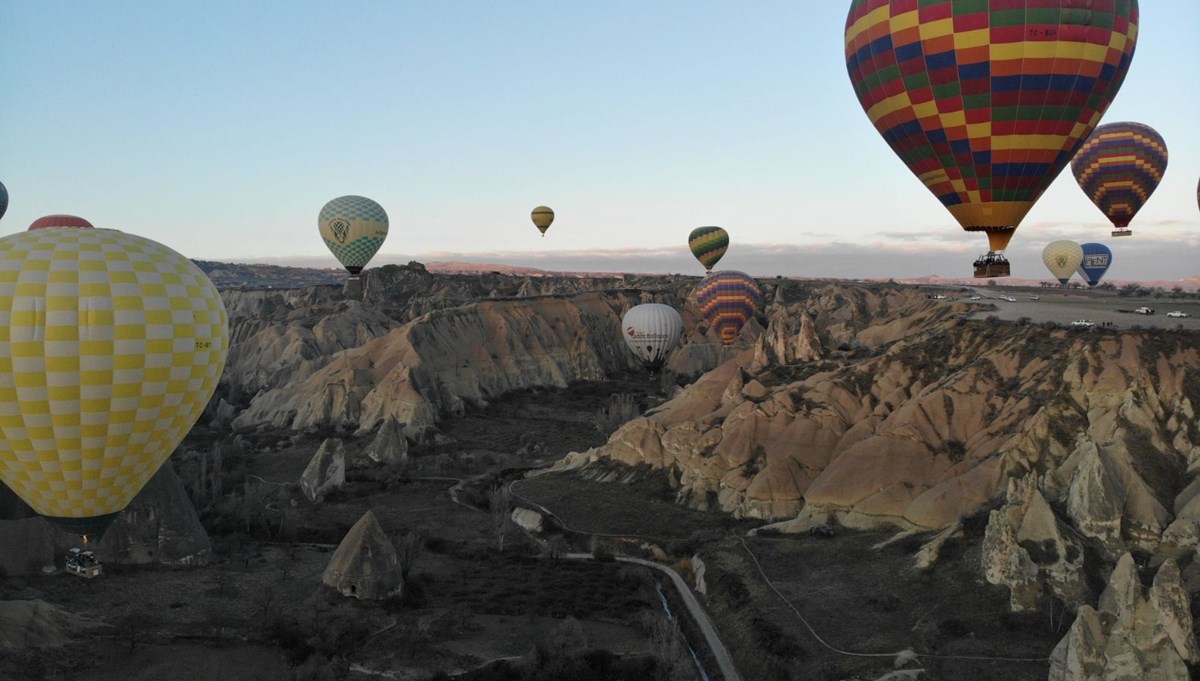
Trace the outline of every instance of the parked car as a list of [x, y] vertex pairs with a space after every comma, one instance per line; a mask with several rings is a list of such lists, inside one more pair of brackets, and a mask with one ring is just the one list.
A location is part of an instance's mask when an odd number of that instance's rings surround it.
[[968, 300], [975, 301], [981, 300], [981, 296], [977, 295], [972, 295]]
[[1081, 320], [1076, 320], [1070, 323], [1071, 327], [1082, 328], [1089, 328], [1094, 327], [1095, 323], [1093, 321], [1085, 319], [1079, 319]]
[[1147, 307], [1143, 306], [1135, 309], [1132, 311], [1136, 314], [1147, 315], [1154, 315], [1154, 309]]
[[1166, 314], [1167, 317], [1178, 318], [1190, 317], [1186, 312], [1175, 310], [1177, 311], [1171, 311]]
[[1037, 295], [1033, 295], [1029, 297], [1030, 302], [1031, 301], [1039, 301], [1041, 297]]

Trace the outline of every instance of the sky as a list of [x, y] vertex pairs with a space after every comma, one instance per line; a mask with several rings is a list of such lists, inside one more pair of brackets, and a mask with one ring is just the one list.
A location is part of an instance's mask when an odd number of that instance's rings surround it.
[[[348, 193], [369, 196], [383, 205], [390, 218], [390, 235], [373, 264], [418, 260], [457, 260], [575, 270], [703, 273], [686, 248], [686, 235], [697, 225], [721, 225], [731, 233], [732, 245], [719, 267], [766, 275], [849, 277], [969, 276], [973, 257], [987, 249], [983, 234], [967, 234], [887, 147], [857, 103], [846, 72], [843, 45], [847, 0], [689, 0], [353, 2], [76, 2], [0, 0], [0, 177], [11, 197], [0, 235], [22, 230], [42, 214], [68, 213], [160, 241], [191, 258], [336, 266], [317, 233], [316, 216], [325, 201]], [[1135, 221], [1133, 239], [1108, 240], [1108, 223], [1064, 171], [1029, 214], [1008, 249], [1014, 277], [1045, 277], [1039, 251], [1052, 239], [1105, 240], [1115, 249], [1112, 279], [1179, 279], [1200, 274], [1200, 216], [1195, 195], [1200, 169], [1200, 1], [1142, 0], [1139, 41], [1127, 79], [1103, 121], [1133, 120], [1149, 124], [1165, 136], [1171, 155], [1165, 179]], [[528, 217], [539, 203], [555, 208], [556, 222], [542, 239]]]

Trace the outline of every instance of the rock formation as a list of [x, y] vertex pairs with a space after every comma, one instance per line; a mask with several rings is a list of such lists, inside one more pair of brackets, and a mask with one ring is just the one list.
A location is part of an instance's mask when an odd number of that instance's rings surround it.
[[403, 432], [403, 425], [394, 418], [388, 418], [383, 423], [372, 440], [362, 451], [357, 458], [378, 464], [400, 467], [407, 465], [408, 459], [408, 443]]
[[1177, 565], [1169, 559], [1160, 567], [1149, 590], [1143, 588], [1133, 556], [1127, 553], [1119, 559], [1096, 609], [1086, 605], [1082, 606], [1068, 634], [1056, 647], [1051, 658], [1050, 681], [1091, 681], [1095, 679], [1154, 679], [1158, 681], [1185, 681], [1190, 678], [1187, 664], [1200, 662], [1200, 653], [1193, 632], [1193, 621]]
[[1047, 589], [1060, 600], [1074, 607], [1082, 605], [1092, 599], [1083, 576], [1084, 553], [1082, 545], [1071, 528], [1058, 518], [1037, 487], [1037, 476], [1031, 473], [1022, 478], [1009, 478], [1005, 506], [991, 512], [982, 549], [982, 568], [989, 583], [1009, 586], [1011, 593], [1011, 609], [1015, 612], [1039, 609], [1041, 598]]
[[[208, 564], [212, 557], [211, 542], [181, 482], [168, 461], [161, 467], [111, 525], [95, 548], [97, 557], [106, 563], [121, 564], [157, 564], [179, 566]], [[75, 545], [73, 537], [58, 532], [60, 553]]]
[[[203, 565], [212, 559], [211, 542], [181, 482], [169, 462], [162, 466], [120, 514], [93, 548], [101, 561], [111, 564], [157, 564], [174, 566]], [[15, 520], [0, 519], [0, 570], [9, 575], [26, 575], [38, 573], [44, 568], [62, 568], [62, 557], [69, 548], [78, 547], [78, 537], [65, 533], [34, 515]], [[0, 500], [13, 493], [0, 483]]]
[[300, 479], [301, 490], [310, 501], [321, 502], [328, 492], [342, 487], [345, 483], [346, 459], [344, 442], [336, 438], [330, 438], [325, 440], [309, 462]]
[[380, 599], [401, 593], [402, 587], [402, 573], [397, 552], [373, 513], [369, 510], [356, 522], [343, 539], [334, 553], [323, 575], [323, 583], [336, 589], [344, 595], [361, 599]]
[[0, 600], [0, 651], [33, 648], [60, 647], [67, 644], [81, 632], [108, 626], [87, 619], [42, 600], [33, 599], [29, 600]]
[[1038, 492], [1047, 504], [1065, 507], [1071, 526], [1103, 544], [1109, 557], [1130, 549], [1154, 552], [1168, 539], [1182, 555], [1197, 530], [1200, 487], [1185, 487], [1187, 468], [1200, 460], [1193, 405], [1200, 401], [1200, 385], [1184, 379], [1200, 369], [1200, 350], [1178, 335], [1128, 332], [1085, 337], [1060, 329], [954, 320], [952, 306], [931, 306], [890, 295], [870, 301], [879, 310], [887, 300], [892, 315], [838, 320], [825, 310], [812, 315], [837, 329], [857, 328], [852, 339], [822, 345], [837, 348], [826, 360], [779, 365], [773, 360], [754, 373], [754, 353], [746, 353], [701, 377], [666, 404], [617, 430], [605, 446], [571, 457], [573, 463], [605, 456], [630, 464], [646, 463], [675, 470], [680, 479], [680, 501], [702, 507], [713, 505], [740, 516], [792, 520], [779, 529], [803, 530], [831, 519], [852, 527], [894, 526], [927, 530], [941, 529], [974, 512], [1006, 489], [1008, 478], [1034, 472], [1044, 477]]

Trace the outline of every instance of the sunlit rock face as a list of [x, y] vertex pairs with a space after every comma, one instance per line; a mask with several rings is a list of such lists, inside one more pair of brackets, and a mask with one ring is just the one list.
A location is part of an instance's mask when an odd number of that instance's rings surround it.
[[1179, 569], [1173, 560], [1166, 560], [1158, 570], [1149, 589], [1144, 587], [1133, 557], [1127, 553], [1119, 558], [1096, 608], [1086, 605], [1080, 608], [1076, 619], [1068, 633], [1055, 648], [1051, 658], [1050, 681], [1090, 681], [1094, 679], [1152, 679], [1168, 681], [1185, 681], [1191, 678], [1187, 665], [1200, 662], [1200, 653], [1194, 635], [1188, 595], [1182, 584]]
[[[842, 292], [817, 295], [802, 305], [814, 327], [808, 347], [830, 348], [826, 359], [798, 360], [784, 316], [776, 316], [756, 346], [701, 377], [668, 403], [619, 429], [606, 445], [571, 460], [602, 457], [675, 469], [682, 503], [718, 507], [735, 515], [787, 520], [779, 529], [801, 530], [832, 519], [851, 527], [891, 526], [931, 530], [946, 527], [1005, 493], [1010, 478], [1035, 474], [1037, 495], [1059, 512], [1056, 524], [1097, 543], [1109, 561], [1127, 551], [1190, 553], [1200, 532], [1200, 484], [1187, 484], [1200, 459], [1194, 406], [1200, 398], [1200, 354], [1186, 335], [1132, 332], [1085, 336], [1037, 326], [956, 320], [942, 315], [954, 307], [892, 294], [886, 313], [840, 319], [816, 306], [814, 299], [849, 301], [854, 287], [834, 287]], [[1063, 537], [1037, 536], [1061, 549], [1072, 543]], [[880, 309], [880, 298], [860, 295]], [[805, 316], [793, 313], [801, 331]]]
[[299, 483], [300, 489], [309, 500], [318, 503], [324, 500], [327, 494], [344, 486], [346, 467], [346, 449], [343, 440], [335, 438], [330, 438], [325, 440], [311, 459], [301, 476]]

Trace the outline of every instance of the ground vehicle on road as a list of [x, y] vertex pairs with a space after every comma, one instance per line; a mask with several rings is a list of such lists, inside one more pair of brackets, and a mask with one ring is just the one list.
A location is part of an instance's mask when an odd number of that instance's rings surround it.
[[1149, 315], [1154, 315], [1154, 310], [1151, 308], [1143, 306], [1135, 309], [1132, 311], [1136, 314]]
[[1029, 297], [1030, 302], [1031, 301], [1039, 301], [1041, 296], [1033, 295]]
[[1091, 328], [1095, 326], [1095, 324], [1093, 321], [1085, 319], [1081, 319], [1070, 322], [1070, 326], [1074, 328]]
[[1182, 318], [1190, 316], [1186, 313], [1181, 311], [1175, 310], [1177, 311], [1171, 311], [1166, 314], [1167, 317], [1178, 318]]
[[977, 295], [974, 295], [969, 298], [969, 300], [974, 301], [981, 300], [981, 296]]

